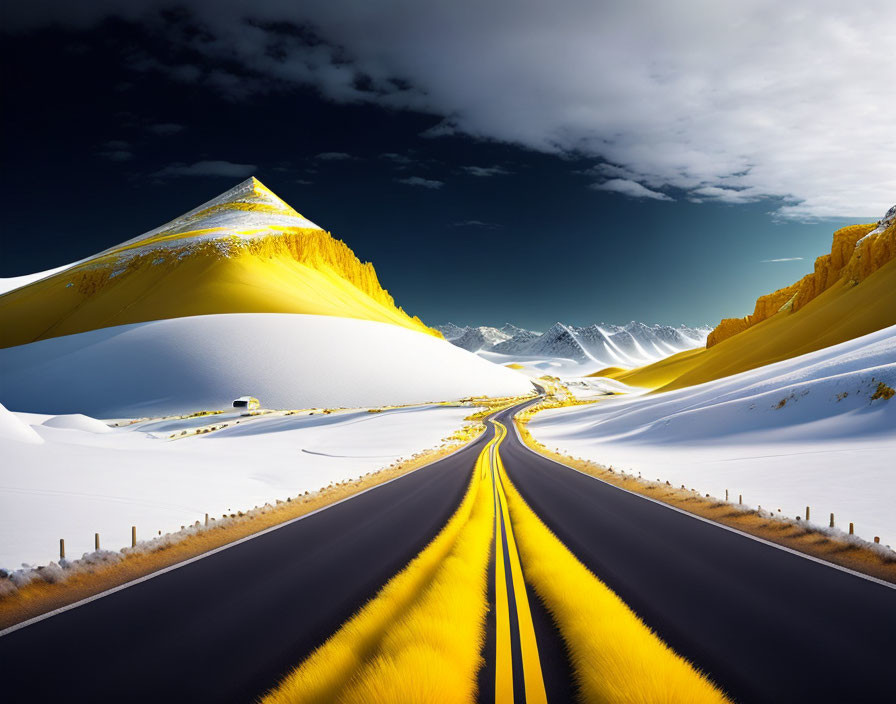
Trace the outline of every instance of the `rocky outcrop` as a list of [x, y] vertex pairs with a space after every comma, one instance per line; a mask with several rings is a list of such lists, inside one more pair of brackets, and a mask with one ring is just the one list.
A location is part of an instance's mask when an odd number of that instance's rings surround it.
[[793, 284], [757, 299], [753, 313], [741, 318], [723, 319], [707, 338], [707, 349], [777, 314], [790, 314], [799, 310], [813, 299], [842, 279], [846, 285], [857, 285], [890, 261], [896, 259], [896, 205], [878, 223], [848, 226], [835, 232], [830, 254], [818, 257], [815, 262], [814, 271]]

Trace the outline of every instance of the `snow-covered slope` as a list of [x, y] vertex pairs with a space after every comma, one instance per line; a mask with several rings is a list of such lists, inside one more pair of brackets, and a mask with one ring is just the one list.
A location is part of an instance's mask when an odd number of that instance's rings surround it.
[[443, 326], [443, 330], [450, 342], [498, 363], [516, 363], [528, 368], [571, 375], [583, 375], [608, 367], [632, 368], [704, 345], [709, 329], [684, 326], [649, 325], [633, 321], [625, 326], [602, 324], [580, 327], [557, 323], [543, 333], [536, 333], [507, 324], [501, 328]]
[[745, 503], [797, 516], [808, 504], [820, 519], [832, 512], [843, 522], [855, 521], [859, 534], [867, 538], [877, 535], [896, 546], [896, 513], [891, 509], [896, 491], [896, 398], [886, 399], [886, 387], [896, 388], [896, 326], [812, 353], [685, 389], [637, 397], [613, 397], [590, 406], [548, 411], [537, 415], [529, 425], [535, 437], [551, 447], [559, 447], [575, 455], [642, 472], [646, 478], [667, 480], [722, 497], [726, 489], [744, 496]]
[[523, 375], [490, 363], [437, 338], [390, 324], [328, 316], [288, 314], [230, 314], [181, 318], [107, 328], [0, 350], [0, 398], [9, 409], [46, 413], [84, 413], [100, 417], [134, 417], [226, 407], [240, 395], [249, 394], [259, 398], [266, 408], [291, 408], [357, 406], [448, 400], [473, 395], [526, 395], [533, 388]]
[[[383, 468], [398, 459], [437, 445], [463, 424], [471, 409], [463, 407], [431, 406], [395, 409], [372, 414], [362, 409], [324, 415], [258, 416], [216, 433], [168, 441], [166, 437], [183, 427], [206, 425], [224, 419], [223, 415], [193, 419], [144, 422], [103, 433], [57, 427], [44, 416], [0, 412], [0, 568], [15, 570], [23, 563], [45, 564], [58, 558], [58, 540], [64, 537], [69, 560], [94, 550], [94, 532], [100, 532], [102, 548], [115, 551], [130, 544], [130, 526], [137, 525], [138, 539], [145, 540], [203, 519], [206, 512], [215, 517], [294, 496]], [[33, 443], [3, 439], [10, 418], [33, 439]]]

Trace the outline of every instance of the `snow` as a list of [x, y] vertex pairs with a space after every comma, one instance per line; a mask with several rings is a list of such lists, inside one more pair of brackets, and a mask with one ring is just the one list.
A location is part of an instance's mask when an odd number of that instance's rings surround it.
[[0, 278], [0, 295], [4, 294], [30, 284], [48, 277], [65, 270], [80, 262], [76, 262], [58, 267], [43, 271], [14, 277]]
[[624, 326], [601, 324], [582, 327], [556, 323], [544, 333], [536, 333], [507, 324], [501, 328], [479, 327], [459, 328], [451, 323], [440, 327], [450, 342], [499, 364], [518, 364], [528, 371], [543, 374], [580, 377], [611, 366], [630, 368], [650, 363], [679, 352], [703, 346], [710, 329], [684, 326], [650, 325], [634, 321]]
[[0, 404], [0, 446], [4, 446], [13, 442], [33, 444], [43, 444], [43, 439], [28, 424]]
[[111, 432], [111, 428], [101, 421], [82, 414], [68, 414], [64, 415], [52, 416], [43, 422], [43, 426], [95, 433], [104, 433]]
[[[94, 532], [100, 532], [102, 548], [116, 550], [130, 544], [130, 525], [137, 525], [140, 540], [167, 533], [204, 518], [206, 511], [213, 517], [274, 502], [386, 467], [395, 461], [436, 445], [462, 425], [472, 411], [469, 407], [429, 406], [388, 410], [375, 414], [360, 409], [327, 415], [257, 416], [213, 434], [168, 440], [168, 432], [193, 423], [181, 421], [149, 421], [101, 433], [42, 424], [43, 417], [0, 410], [0, 522], [0, 568], [17, 569], [23, 564], [45, 564], [58, 558], [58, 539], [64, 538], [69, 559], [94, 550]], [[5, 436], [10, 417], [44, 444], [32, 444]], [[202, 426], [221, 421], [222, 415], [199, 418]]]
[[495, 365], [435, 337], [390, 324], [332, 316], [252, 313], [185, 317], [106, 328], [0, 350], [0, 402], [15, 410], [44, 413], [85, 413], [99, 418], [159, 416], [230, 407], [232, 400], [247, 393], [259, 399], [265, 408], [358, 407], [450, 400], [477, 395], [499, 396], [522, 395], [533, 391], [528, 378], [518, 372]]
[[868, 540], [878, 535], [885, 544], [896, 546], [896, 461], [896, 400], [871, 399], [880, 381], [896, 389], [896, 326], [828, 348], [712, 382], [660, 394], [609, 397], [592, 405], [551, 410], [540, 413], [529, 422], [532, 435], [547, 446], [635, 473], [718, 497], [744, 495], [744, 503], [795, 517], [811, 506], [813, 518], [826, 525], [831, 512], [841, 528], [854, 521], [857, 533]]

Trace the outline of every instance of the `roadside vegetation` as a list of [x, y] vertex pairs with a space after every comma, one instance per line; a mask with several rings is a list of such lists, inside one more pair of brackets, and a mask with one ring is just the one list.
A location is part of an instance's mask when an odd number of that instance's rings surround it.
[[585, 567], [541, 521], [520, 496], [506, 475], [502, 473], [513, 527], [527, 579], [545, 604], [561, 634], [570, 654], [580, 699], [587, 702], [639, 703], [656, 702], [697, 704], [728, 701], [724, 694], [650, 630], [627, 605]]
[[433, 541], [381, 589], [378, 594], [264, 698], [265, 704], [346, 702], [371, 704], [405, 701], [474, 703], [485, 630], [487, 576], [494, 516], [488, 458], [493, 439], [478, 457], [469, 487], [459, 508]]

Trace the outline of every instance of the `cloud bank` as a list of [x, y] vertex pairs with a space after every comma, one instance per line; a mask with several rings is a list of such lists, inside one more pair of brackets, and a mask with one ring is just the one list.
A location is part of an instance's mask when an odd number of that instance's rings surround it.
[[896, 112], [896, 55], [880, 30], [896, 23], [896, 4], [888, 0], [867, 0], [845, 4], [839, 0], [742, 0], [736, 4], [695, 0], [661, 3], [649, 0], [563, 0], [552, 4], [534, 0], [409, 2], [402, 0], [358, 3], [347, 0], [255, 0], [250, 4], [227, 0], [194, 0], [185, 21], [203, 32], [181, 31], [159, 13], [162, 1], [64, 3], [35, 0], [29, 3], [9, 3], [3, 20], [8, 32], [56, 23], [85, 28], [112, 14], [159, 27], [167, 39], [196, 54], [196, 66], [159, 64], [174, 79], [202, 82], [234, 99], [297, 84], [316, 87], [325, 97], [338, 102], [366, 102], [429, 113], [441, 119], [428, 136], [459, 134], [511, 143], [542, 152], [589, 158], [605, 170], [592, 182], [598, 188], [651, 198], [670, 197], [738, 204], [771, 199], [779, 216], [798, 218], [845, 216], [881, 217], [896, 195], [896, 143], [893, 116]]

